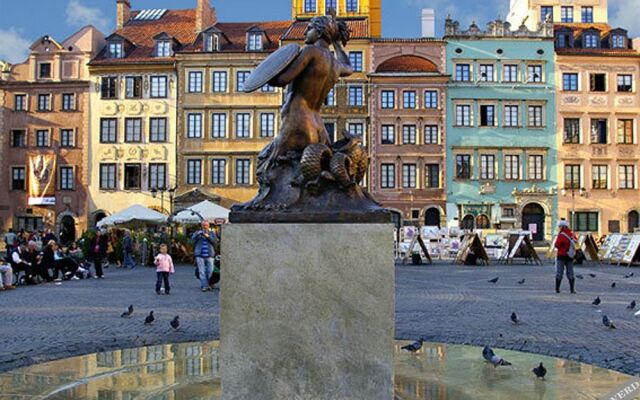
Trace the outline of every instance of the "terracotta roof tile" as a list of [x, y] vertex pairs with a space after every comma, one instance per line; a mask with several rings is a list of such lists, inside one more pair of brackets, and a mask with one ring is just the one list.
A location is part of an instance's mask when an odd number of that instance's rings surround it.
[[[369, 38], [369, 30], [367, 19], [347, 19], [346, 22], [351, 31], [351, 39], [365, 39]], [[292, 24], [290, 28], [282, 38], [284, 40], [304, 40], [304, 33], [308, 25], [308, 21], [304, 20], [298, 20]]]
[[412, 55], [406, 55], [404, 56], [400, 56], [389, 59], [381, 63], [376, 69], [376, 73], [387, 72], [420, 73], [439, 73], [437, 66], [431, 61], [421, 57]]
[[[240, 22], [236, 23], [232, 22], [220, 22], [214, 25], [215, 28], [222, 32], [223, 36], [220, 43], [220, 52], [242, 52], [246, 50], [247, 42], [247, 33], [250, 29], [264, 31], [268, 40], [263, 40], [263, 50], [267, 52], [272, 52], [278, 49], [280, 39], [285, 32], [289, 29], [292, 21], [272, 21], [268, 22]], [[180, 52], [203, 52], [202, 36], [199, 36], [197, 40], [190, 43], [182, 48]]]

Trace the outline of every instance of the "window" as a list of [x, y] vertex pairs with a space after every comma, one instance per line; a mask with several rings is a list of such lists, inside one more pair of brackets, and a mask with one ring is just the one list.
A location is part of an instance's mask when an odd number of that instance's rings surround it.
[[471, 155], [456, 155], [456, 179], [471, 179]]
[[440, 187], [440, 177], [439, 164], [425, 164], [425, 188], [435, 189]]
[[520, 180], [520, 157], [517, 155], [505, 155], [504, 159], [505, 177], [506, 180]]
[[504, 107], [505, 117], [504, 126], [509, 127], [519, 127], [519, 106], [515, 105], [507, 105]]
[[598, 212], [576, 212], [574, 217], [576, 222], [574, 223], [576, 224], [575, 231], [582, 232], [598, 232]]
[[564, 118], [564, 143], [569, 144], [580, 144], [580, 134], [581, 136], [580, 127], [580, 119], [576, 118]]
[[250, 185], [250, 159], [236, 159], [235, 166], [235, 183], [238, 185]]
[[51, 110], [50, 105], [51, 107], [51, 95], [49, 94], [41, 94], [39, 95], [38, 96], [38, 111], [49, 111]]
[[118, 77], [102, 77], [101, 82], [101, 99], [116, 99], [118, 95], [117, 87], [118, 85]]
[[541, 17], [540, 21], [543, 22], [547, 20], [548, 18], [552, 23], [553, 21], [553, 6], [541, 6], [541, 14], [540, 12]]
[[266, 93], [273, 93], [277, 90], [276, 89], [275, 87], [268, 84], [266, 84], [261, 88], [261, 92]]
[[316, 11], [316, 0], [304, 0], [304, 12], [307, 13], [315, 13]]
[[334, 122], [325, 122], [324, 125], [328, 135], [328, 137], [333, 138], [334, 138], [334, 142], [336, 140], [335, 135], [336, 127], [336, 123]]
[[593, 23], [593, 7], [589, 6], [584, 6], [582, 7], [581, 8], [581, 21], [584, 23]]
[[607, 144], [607, 119], [591, 119], [591, 144]]
[[617, 34], [613, 34], [615, 35], [612, 35], [611, 43], [611, 47], [614, 48], [626, 48], [626, 37], [623, 35]]
[[518, 82], [518, 65], [508, 64], [504, 65], [503, 66], [503, 82]]
[[542, 65], [529, 65], [527, 68], [528, 78], [527, 78], [529, 83], [541, 83], [543, 80], [542, 69]]
[[124, 164], [124, 190], [132, 190], [141, 189], [142, 168], [141, 164]]
[[578, 74], [576, 73], [563, 73], [563, 90], [566, 91], [577, 91], [579, 90], [578, 81]]
[[530, 127], [544, 127], [543, 120], [543, 107], [538, 105], [529, 105], [528, 108], [528, 123]]
[[188, 93], [201, 93], [203, 90], [203, 75], [202, 71], [190, 71], [188, 74]]
[[335, 106], [336, 102], [335, 101], [335, 91], [333, 87], [329, 92], [325, 100], [324, 105], [327, 106]]
[[337, 0], [325, 0], [325, 15], [328, 15], [329, 11], [332, 9], [336, 11], [336, 13], [338, 9], [337, 4]]
[[167, 142], [167, 118], [150, 118], [149, 123], [149, 142]]
[[349, 57], [350, 63], [354, 72], [362, 72], [363, 70], [363, 53], [359, 51], [351, 51], [353, 52], [349, 52]]
[[480, 105], [480, 126], [487, 127], [495, 126], [496, 123], [495, 118], [495, 105]]
[[150, 81], [151, 85], [150, 96], [152, 98], [167, 98], [167, 76], [151, 76]]
[[213, 33], [206, 33], [204, 39], [204, 51], [207, 52], [211, 52], [218, 51], [220, 50], [219, 45], [219, 38], [217, 34]]
[[166, 187], [167, 165], [163, 163], [153, 163], [149, 165], [148, 189], [157, 189], [164, 190]]
[[530, 155], [528, 158], [528, 180], [543, 180], [544, 165], [543, 164], [543, 155]]
[[214, 185], [226, 185], [226, 159], [212, 159], [211, 162], [212, 169], [211, 174], [211, 183]]
[[227, 78], [227, 71], [214, 71], [212, 75], [212, 92], [217, 93], [226, 92], [228, 87]]
[[395, 164], [381, 164], [381, 189], [391, 189], [395, 188]]
[[125, 97], [129, 99], [140, 98], [142, 97], [142, 77], [138, 76], [130, 76], [125, 78]]
[[142, 118], [125, 118], [125, 143], [137, 143], [142, 141]]
[[116, 164], [100, 164], [100, 190], [116, 190]]
[[391, 109], [395, 108], [395, 91], [389, 90], [385, 90], [381, 91], [381, 108], [384, 109]]
[[403, 91], [403, 108], [406, 109], [415, 109], [416, 107], [416, 98], [417, 96], [415, 91]]
[[61, 129], [60, 132], [60, 147], [66, 148], [70, 148], [75, 146], [75, 134], [74, 130], [70, 129]]
[[26, 95], [22, 94], [18, 95], [15, 95], [15, 99], [14, 110], [17, 111], [26, 111], [27, 109], [27, 99]]
[[437, 109], [438, 107], [438, 92], [429, 90], [424, 92], [424, 107], [428, 109]]
[[565, 183], [565, 189], [577, 189], [581, 188], [581, 165], [569, 165], [565, 165], [564, 169]]
[[262, 42], [262, 38], [263, 34], [260, 32], [253, 32], [248, 34], [248, 50], [251, 51], [261, 51], [263, 48]]
[[71, 93], [66, 93], [62, 95], [62, 110], [65, 111], [73, 111], [76, 109], [75, 100], [75, 94]]
[[439, 130], [437, 125], [425, 125], [424, 128], [424, 144], [438, 144], [438, 142]]
[[561, 9], [561, 22], [566, 23], [572, 23], [574, 19], [573, 16], [573, 7], [571, 6], [562, 6]]
[[260, 113], [260, 137], [273, 137], [275, 133], [275, 113]]
[[27, 146], [27, 142], [26, 131], [22, 130], [12, 130], [11, 133], [11, 147], [16, 148], [22, 148]]
[[480, 155], [480, 180], [491, 180], [495, 179], [495, 155]]
[[620, 165], [618, 168], [618, 173], [619, 189], [635, 189], [635, 167], [632, 165]]
[[11, 190], [25, 190], [26, 186], [26, 171], [25, 167], [11, 167]]
[[608, 165], [592, 165], [592, 189], [608, 189]]
[[403, 144], [416, 144], [416, 126], [414, 125], [403, 125]]
[[236, 91], [239, 92], [243, 92], [244, 90], [244, 83], [251, 73], [250, 71], [237, 71], [236, 76]]
[[617, 121], [617, 135], [619, 144], [633, 144], [634, 140], [634, 120], [630, 119], [621, 119]]
[[358, 12], [358, 0], [346, 0], [346, 11], [349, 12]]
[[227, 134], [227, 113], [211, 113], [211, 134], [212, 138], [226, 138]]
[[416, 188], [416, 164], [403, 164], [402, 168], [403, 174], [403, 188]]
[[37, 130], [36, 133], [36, 146], [40, 148], [50, 147], [49, 135], [49, 131], [47, 130]]
[[481, 64], [479, 68], [480, 74], [480, 78], [478, 79], [482, 82], [493, 82], [494, 80], [494, 65], [492, 64]]
[[39, 66], [39, 78], [51, 78], [51, 64], [49, 63], [40, 63]]
[[202, 160], [196, 160], [192, 159], [187, 161], [187, 184], [192, 185], [197, 185], [201, 184]]
[[156, 57], [170, 57], [172, 54], [171, 42], [168, 40], [158, 40], [156, 43]]
[[187, 138], [202, 138], [202, 114], [193, 113], [187, 115]]
[[456, 64], [455, 69], [455, 80], [459, 82], [468, 82], [471, 80], [470, 73], [470, 65], [468, 64]]
[[347, 126], [348, 131], [354, 136], [362, 138], [364, 137], [364, 124], [362, 123], [356, 122], [358, 123], [348, 123]]
[[599, 34], [593, 33], [585, 33], [583, 36], [583, 47], [586, 48], [598, 48], [599, 36]]
[[117, 143], [117, 119], [113, 118], [101, 118], [100, 123], [100, 143]]
[[361, 86], [349, 86], [348, 91], [348, 105], [353, 106], [363, 106], [363, 87]]
[[393, 125], [382, 125], [381, 128], [381, 144], [395, 144], [395, 126]]
[[122, 42], [110, 42], [108, 45], [108, 58], [122, 58], [123, 56], [123, 46]]
[[631, 75], [618, 75], [617, 78], [617, 91], [620, 92], [632, 92], [633, 90], [633, 76]]
[[465, 126], [467, 127], [471, 126], [471, 105], [456, 105], [456, 126]]
[[74, 190], [74, 168], [69, 166], [61, 166], [60, 169], [60, 190]]
[[236, 115], [235, 134], [236, 138], [250, 138], [250, 124], [251, 114], [247, 113], [238, 113]]
[[573, 42], [572, 40], [573, 38], [572, 34], [568, 33], [563, 33], [559, 32], [561, 33], [556, 33], [556, 47], [559, 48], [565, 48], [570, 47]]

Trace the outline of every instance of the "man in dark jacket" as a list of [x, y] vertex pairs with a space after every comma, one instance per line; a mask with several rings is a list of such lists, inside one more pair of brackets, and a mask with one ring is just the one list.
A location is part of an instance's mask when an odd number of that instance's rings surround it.
[[107, 246], [107, 236], [102, 234], [101, 230], [97, 230], [94, 238], [92, 239], [89, 251], [89, 259], [93, 262], [96, 273], [96, 278], [103, 278], [104, 276], [102, 265], [103, 260], [106, 256]]
[[559, 233], [555, 242], [555, 248], [557, 249], [556, 268], [556, 276], [555, 289], [556, 293], [560, 293], [560, 288], [565, 269], [566, 269], [566, 274], [569, 281], [571, 293], [576, 293], [575, 288], [575, 280], [573, 266], [573, 257], [575, 254], [571, 254], [570, 250], [573, 246], [574, 253], [577, 240], [573, 232], [569, 228], [569, 223], [565, 220], [561, 220], [558, 225], [559, 229]]
[[123, 267], [132, 269], [136, 267], [136, 265], [133, 256], [133, 240], [131, 236], [129, 231], [125, 231], [124, 234], [123, 241], [122, 246], [123, 244]]

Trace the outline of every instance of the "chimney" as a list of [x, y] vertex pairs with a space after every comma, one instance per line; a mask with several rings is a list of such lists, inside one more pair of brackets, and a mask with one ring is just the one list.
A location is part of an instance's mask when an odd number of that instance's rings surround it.
[[130, 0], [116, 0], [117, 6], [117, 24], [116, 28], [121, 29], [124, 25], [130, 19], [131, 13], [131, 7]]
[[196, 24], [195, 28], [197, 33], [202, 31], [213, 25], [217, 22], [216, 10], [211, 5], [209, 0], [197, 0], [197, 3], [195, 11], [196, 13]]
[[421, 18], [422, 24], [421, 23], [422, 29], [422, 37], [431, 38], [435, 37], [435, 13], [434, 9], [423, 9]]

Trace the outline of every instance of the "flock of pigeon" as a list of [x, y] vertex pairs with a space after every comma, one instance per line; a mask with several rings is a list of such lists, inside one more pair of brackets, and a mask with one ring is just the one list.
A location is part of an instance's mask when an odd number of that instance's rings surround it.
[[[134, 311], [133, 305], [129, 305], [121, 315], [121, 318], [129, 318], [133, 315]], [[175, 331], [179, 330], [180, 326], [179, 316], [175, 316], [170, 322], [170, 327]], [[154, 311], [152, 310], [145, 318], [144, 325], [152, 325], [155, 321]]]
[[[512, 365], [513, 364], [499, 356], [489, 347], [485, 346], [482, 351], [482, 355], [485, 360], [489, 362], [495, 367]], [[415, 353], [421, 349], [424, 341], [421, 337], [421, 339], [403, 347], [400, 349], [410, 352]], [[531, 370], [537, 378], [542, 379], [546, 376], [547, 371], [542, 362], [537, 366]], [[616, 329], [615, 325], [607, 315], [603, 315], [602, 320], [602, 324], [609, 329]], [[516, 312], [512, 312], [510, 318], [511, 322], [517, 326], [521, 321]], [[635, 310], [637, 304], [634, 299], [626, 308], [631, 311]], [[598, 296], [593, 300], [592, 305], [597, 306], [601, 305], [601, 298]], [[487, 281], [495, 285], [500, 277], [496, 277]], [[623, 278], [627, 279], [633, 277], [634, 273], [632, 272], [625, 275]], [[526, 282], [524, 278], [516, 282], [521, 286]], [[592, 278], [596, 278], [596, 274], [591, 273], [587, 274]], [[575, 278], [584, 279], [583, 275], [577, 274]], [[611, 284], [612, 289], [616, 289], [616, 281]], [[640, 310], [633, 315], [640, 316]]]

